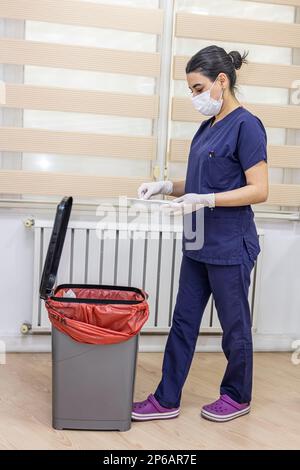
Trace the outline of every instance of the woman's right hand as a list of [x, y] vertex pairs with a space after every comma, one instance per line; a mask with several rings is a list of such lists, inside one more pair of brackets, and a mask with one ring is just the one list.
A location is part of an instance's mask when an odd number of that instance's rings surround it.
[[151, 182], [143, 183], [138, 189], [138, 197], [142, 199], [148, 199], [153, 196], [159, 194], [171, 194], [173, 190], [173, 182], [168, 180], [161, 180], [163, 181]]

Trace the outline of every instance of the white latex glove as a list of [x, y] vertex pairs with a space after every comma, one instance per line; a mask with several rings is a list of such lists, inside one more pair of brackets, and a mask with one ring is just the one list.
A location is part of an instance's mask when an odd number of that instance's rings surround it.
[[211, 208], [215, 207], [215, 193], [206, 194], [190, 193], [186, 193], [186, 194], [173, 200], [167, 205], [162, 206], [161, 209], [162, 210], [168, 211], [174, 214], [174, 215], [185, 214], [192, 212], [206, 206]]
[[173, 182], [168, 180], [161, 180], [163, 181], [151, 182], [143, 183], [138, 189], [138, 197], [142, 199], [148, 199], [154, 195], [161, 194], [171, 194], [173, 190]]

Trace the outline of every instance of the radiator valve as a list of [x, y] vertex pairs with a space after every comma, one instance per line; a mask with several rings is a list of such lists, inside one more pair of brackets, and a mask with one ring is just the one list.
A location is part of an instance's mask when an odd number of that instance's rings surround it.
[[34, 218], [32, 217], [30, 217], [24, 221], [24, 224], [26, 228], [30, 228], [34, 226]]
[[32, 325], [29, 323], [28, 322], [24, 322], [21, 326], [20, 330], [22, 335], [27, 335], [32, 328]]

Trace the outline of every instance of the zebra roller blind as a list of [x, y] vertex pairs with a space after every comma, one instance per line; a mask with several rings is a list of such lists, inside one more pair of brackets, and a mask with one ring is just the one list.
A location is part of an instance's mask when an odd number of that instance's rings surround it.
[[[156, 6], [156, 1], [144, 2], [147, 8], [122, 4], [61, 0], [5, 0], [0, 2], [0, 15], [8, 25], [25, 21], [24, 38], [18, 38], [2, 35], [0, 42], [0, 62], [6, 66], [23, 66], [25, 71], [23, 80], [19, 83], [6, 81], [3, 110], [24, 109], [23, 126], [2, 126], [0, 130], [0, 150], [11, 154], [13, 159], [16, 152], [23, 154], [22, 163], [19, 168], [10, 167], [2, 168], [0, 175], [1, 192], [26, 195], [61, 195], [67, 193], [80, 197], [112, 197], [120, 195], [135, 195], [140, 183], [152, 178], [152, 163], [156, 158], [156, 136], [154, 124], [159, 115], [159, 99], [155, 89], [160, 75], [160, 54], [157, 50], [157, 42], [163, 27], [163, 11]], [[76, 86], [77, 81], [83, 84], [82, 89]], [[81, 73], [81, 80], [72, 79]], [[120, 84], [112, 86], [110, 80]], [[128, 43], [132, 50], [125, 49]]]
[[261, 118], [267, 130], [268, 136], [268, 160], [270, 171], [270, 191], [267, 203], [260, 205], [266, 209], [295, 208], [299, 207], [300, 201], [300, 59], [299, 51], [300, 41], [300, 17], [299, 12], [300, 2], [296, 0], [249, 2], [238, 1], [210, 2], [198, 2], [191, 0], [176, 0], [176, 7], [174, 33], [175, 41], [173, 65], [174, 92], [172, 98], [172, 112], [171, 135], [169, 153], [169, 165], [173, 175], [179, 179], [184, 172], [191, 139], [188, 134], [197, 129], [202, 118], [191, 106], [185, 81], [185, 66], [191, 55], [209, 44], [215, 44], [225, 48], [228, 52], [232, 50], [249, 50], [249, 63], [245, 65], [237, 72], [239, 89], [238, 98], [247, 109]]
[[[60, 196], [67, 192], [79, 198], [115, 197], [123, 194], [134, 196], [140, 183], [154, 178], [153, 168], [159, 165], [161, 178], [165, 167], [167, 178], [184, 179], [191, 138], [201, 121], [201, 115], [193, 109], [187, 95], [185, 64], [192, 54], [209, 44], [218, 44], [229, 50], [250, 50], [249, 61], [238, 73], [242, 104], [262, 119], [267, 129], [269, 142], [270, 194], [264, 209], [298, 208], [300, 204], [300, 24], [300, 0], [233, 1], [211, 2], [184, 0], [113, 1], [45, 0], [0, 0], [1, 33], [0, 56], [2, 79], [0, 98], [3, 116], [0, 129], [0, 151], [3, 157], [0, 173], [1, 193], [16, 195]], [[173, 55], [170, 70], [166, 70], [167, 54]], [[167, 76], [170, 87], [160, 88]], [[162, 106], [162, 102], [169, 103], [169, 113]], [[171, 15], [172, 28], [166, 28]], [[11, 119], [15, 112], [18, 120]]]

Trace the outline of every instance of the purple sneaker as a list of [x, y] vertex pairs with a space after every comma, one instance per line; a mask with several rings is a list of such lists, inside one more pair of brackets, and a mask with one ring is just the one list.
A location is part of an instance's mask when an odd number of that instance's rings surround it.
[[153, 394], [150, 394], [147, 399], [141, 402], [134, 402], [132, 410], [132, 421], [144, 421], [156, 419], [169, 419], [177, 417], [179, 414], [180, 408], [168, 408], [161, 406], [159, 402], [156, 399]]
[[233, 400], [227, 395], [225, 394], [220, 396], [220, 398], [214, 402], [210, 404], [203, 406], [201, 412], [201, 416], [207, 419], [212, 421], [223, 422], [228, 421], [246, 414], [250, 412], [250, 403], [245, 403], [241, 404]]

